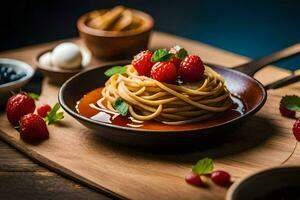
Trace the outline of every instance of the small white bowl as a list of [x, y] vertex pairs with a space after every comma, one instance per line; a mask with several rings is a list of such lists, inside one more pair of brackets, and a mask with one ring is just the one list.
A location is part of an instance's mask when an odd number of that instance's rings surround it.
[[12, 91], [15, 91], [21, 88], [33, 77], [34, 73], [34, 69], [28, 64], [22, 61], [16, 60], [14, 59], [0, 58], [0, 64], [9, 66], [13, 68], [17, 73], [25, 73], [26, 75], [20, 79], [10, 82], [4, 84], [0, 84], [0, 106], [5, 104], [7, 99], [11, 94]]
[[68, 79], [74, 75], [88, 68], [92, 58], [90, 51], [83, 47], [80, 47], [82, 55], [82, 60], [80, 68], [72, 69], [64, 69], [60, 68], [57, 66], [47, 66], [40, 63], [39, 60], [41, 56], [46, 54], [52, 52], [53, 48], [42, 52], [37, 55], [34, 61], [36, 66], [38, 70], [42, 72], [44, 76], [48, 78], [50, 82], [56, 85], [60, 85], [62, 84]]

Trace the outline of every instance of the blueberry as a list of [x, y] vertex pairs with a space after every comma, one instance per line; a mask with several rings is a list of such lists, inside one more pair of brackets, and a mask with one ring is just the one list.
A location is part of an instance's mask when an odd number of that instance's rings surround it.
[[2, 75], [5, 71], [6, 73], [7, 67], [3, 66], [2, 66], [0, 69], [0, 72]]
[[17, 80], [18, 80], [18, 75], [16, 74], [12, 74], [14, 75], [9, 76], [8, 81], [11, 82]]
[[4, 79], [8, 79], [8, 74], [5, 70], [5, 72], [3, 72], [3, 75]]
[[16, 74], [16, 73], [13, 68], [8, 68], [7, 71], [6, 71], [9, 76], [15, 74]]
[[23, 73], [17, 73], [12, 67], [6, 66], [2, 64], [0, 64], [0, 84], [4, 84], [10, 82], [18, 80], [26, 76], [26, 73], [22, 72]]

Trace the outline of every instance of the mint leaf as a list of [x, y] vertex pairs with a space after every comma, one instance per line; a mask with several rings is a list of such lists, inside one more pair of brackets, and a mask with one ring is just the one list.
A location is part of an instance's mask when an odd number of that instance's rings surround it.
[[172, 60], [171, 59], [173, 56], [174, 55], [170, 53], [165, 49], [157, 49], [153, 54], [151, 58], [152, 63], [153, 62], [166, 61]]
[[300, 97], [296, 95], [287, 95], [283, 97], [282, 96], [281, 103], [280, 101], [281, 105], [282, 105], [286, 108], [293, 111], [300, 112]]
[[47, 116], [45, 118], [46, 123], [49, 125], [54, 123], [64, 118], [64, 113], [62, 112], [58, 112], [58, 111], [60, 108], [60, 104], [58, 103], [56, 103], [50, 112], [48, 112]]
[[193, 166], [192, 171], [195, 173], [200, 175], [205, 174], [209, 174], [213, 171], [214, 165], [213, 160], [209, 158], [205, 158], [200, 160], [195, 164], [197, 165]]
[[40, 96], [38, 94], [34, 93], [28, 93], [26, 94], [32, 98], [32, 99], [37, 100], [38, 100]]
[[106, 76], [110, 77], [115, 74], [125, 74], [127, 71], [126, 66], [117, 66], [113, 67], [105, 71], [104, 73]]
[[124, 102], [122, 98], [118, 97], [115, 102], [114, 105], [114, 106], [118, 113], [120, 113], [122, 116], [126, 116], [127, 115], [129, 106], [128, 105], [126, 102]]
[[181, 60], [185, 58], [188, 54], [187, 50], [182, 47], [178, 45], [177, 45], [173, 48], [176, 50], [177, 54], [176, 53], [176, 58], [181, 59]]

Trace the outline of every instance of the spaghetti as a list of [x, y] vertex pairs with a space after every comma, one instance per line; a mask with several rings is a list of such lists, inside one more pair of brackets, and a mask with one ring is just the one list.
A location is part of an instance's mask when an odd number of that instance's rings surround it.
[[202, 80], [196, 83], [178, 84], [178, 85], [163, 83], [145, 76], [139, 76], [138, 73], [132, 65], [127, 65], [126, 68], [127, 72], [123, 74], [114, 74], [105, 84], [105, 86], [102, 91], [102, 100], [106, 100], [107, 104], [106, 105], [107, 109], [115, 112], [114, 103], [120, 96], [129, 106], [129, 113], [134, 119], [142, 121], [153, 120], [159, 121], [166, 124], [173, 125], [177, 125], [195, 122], [205, 120], [213, 117], [229, 109], [232, 105], [232, 101], [230, 97], [230, 93], [226, 88], [223, 77], [206, 65], [205, 70]]

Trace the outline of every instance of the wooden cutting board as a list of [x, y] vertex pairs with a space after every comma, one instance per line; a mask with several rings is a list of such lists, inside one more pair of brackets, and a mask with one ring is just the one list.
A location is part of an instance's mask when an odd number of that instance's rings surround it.
[[[9, 125], [4, 112], [0, 114], [0, 137], [30, 157], [57, 172], [77, 180], [95, 189], [103, 190], [118, 197], [128, 199], [224, 199], [226, 192], [226, 188], [220, 187], [209, 182], [208, 187], [200, 188], [186, 184], [184, 180], [185, 175], [190, 172], [193, 164], [198, 160], [204, 157], [215, 158], [216, 168], [225, 170], [232, 174], [233, 181], [259, 169], [286, 164], [300, 164], [300, 148], [291, 132], [291, 128], [294, 121], [280, 116], [278, 107], [281, 96], [285, 94], [300, 94], [300, 84], [295, 84], [282, 89], [270, 91], [266, 104], [262, 110], [237, 129], [234, 134], [222, 141], [218, 141], [217, 145], [209, 145], [205, 148], [199, 146], [199, 150], [191, 152], [158, 153], [146, 152], [137, 149], [127, 148], [105, 141], [94, 132], [84, 127], [66, 113], [65, 118], [61, 123], [49, 126], [50, 139], [38, 145], [27, 144], [20, 140], [18, 132]], [[166, 34], [155, 32], [150, 43], [151, 48], [168, 47], [179, 43], [192, 53], [199, 54], [204, 61], [229, 66], [237, 65], [247, 61], [247, 58], [197, 42]], [[2, 53], [0, 57], [7, 57], [19, 59], [32, 64], [35, 56], [40, 52], [58, 43], [54, 42]], [[256, 77], [263, 83], [268, 83], [283, 77], [291, 73], [285, 70], [270, 66], [258, 73]], [[46, 78], [43, 83], [43, 89], [40, 102], [54, 104], [57, 100], [58, 87], [49, 84]], [[93, 58], [91, 66], [97, 66], [101, 61]], [[76, 39], [71, 40], [83, 45]]]

